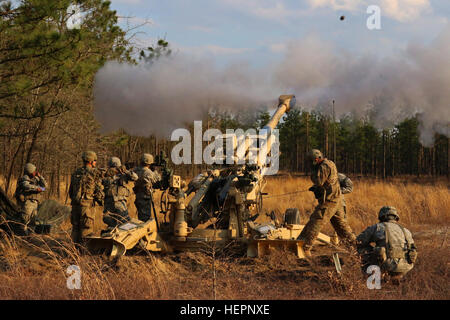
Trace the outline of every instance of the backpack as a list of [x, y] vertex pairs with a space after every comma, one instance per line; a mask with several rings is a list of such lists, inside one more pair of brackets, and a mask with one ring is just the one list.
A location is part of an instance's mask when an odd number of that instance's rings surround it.
[[96, 170], [89, 170], [85, 168], [79, 168], [73, 173], [71, 178], [70, 197], [72, 201], [76, 203], [80, 203], [84, 200], [94, 200], [94, 195], [96, 191], [97, 179], [98, 179]]
[[[383, 222], [385, 229], [386, 255], [386, 259], [381, 266], [386, 270], [390, 272], [399, 273], [405, 273], [411, 270], [414, 265], [409, 256], [411, 252], [415, 252], [415, 247], [408, 241], [408, 237], [404, 228], [400, 224], [396, 224]], [[393, 232], [391, 224], [399, 227], [402, 232], [402, 238], [398, 233]], [[406, 245], [403, 243], [406, 242]]]

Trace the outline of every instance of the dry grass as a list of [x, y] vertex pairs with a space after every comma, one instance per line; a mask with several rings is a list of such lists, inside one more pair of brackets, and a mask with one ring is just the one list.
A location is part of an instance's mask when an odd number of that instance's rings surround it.
[[[416, 266], [399, 286], [384, 284], [381, 290], [371, 290], [367, 288], [356, 257], [344, 254], [343, 276], [338, 276], [330, 262], [331, 249], [317, 249], [315, 263], [311, 266], [289, 254], [277, 252], [265, 258], [251, 259], [223, 253], [216, 259], [217, 285], [216, 293], [218, 299], [450, 299], [448, 270], [450, 253], [447, 243], [447, 232], [450, 220], [450, 194], [446, 181], [424, 185], [420, 183], [398, 181], [386, 183], [373, 180], [355, 180], [353, 193], [347, 197], [349, 222], [357, 233], [368, 225], [375, 223], [379, 208], [384, 205], [392, 205], [398, 207], [403, 224], [412, 230], [419, 250], [419, 258]], [[122, 258], [119, 267], [111, 267], [105, 257], [78, 254], [67, 236], [61, 236], [56, 239], [48, 237], [37, 237], [26, 242], [19, 238], [13, 238], [0, 234], [0, 299], [209, 299], [213, 298], [212, 277], [212, 257], [207, 253], [153, 254], [142, 252], [135, 252]], [[306, 178], [284, 176], [269, 178], [266, 190], [270, 194], [263, 204], [267, 211], [274, 210], [281, 215], [286, 208], [298, 207], [302, 213], [304, 223], [314, 207], [313, 193], [306, 192], [280, 197], [273, 196], [310, 188], [310, 182]], [[66, 286], [66, 268], [73, 264], [80, 266], [82, 273], [82, 290], [69, 290]], [[324, 233], [332, 233], [331, 227], [328, 223], [324, 229]], [[135, 210], [131, 200], [130, 209], [135, 216]]]

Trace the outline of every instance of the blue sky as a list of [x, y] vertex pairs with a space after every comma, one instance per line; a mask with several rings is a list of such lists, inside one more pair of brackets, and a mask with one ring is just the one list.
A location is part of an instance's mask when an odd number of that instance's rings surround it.
[[[450, 1], [446, 0], [269, 0], [134, 0], [112, 0], [112, 8], [117, 10], [119, 16], [132, 16], [131, 24], [137, 24], [147, 19], [151, 24], [140, 28], [139, 43], [145, 44], [154, 42], [159, 36], [167, 39], [174, 49], [196, 55], [212, 57], [219, 64], [237, 60], [248, 61], [251, 65], [260, 66], [278, 60], [285, 52], [287, 44], [291, 41], [302, 39], [312, 34], [337, 47], [344, 47], [348, 52], [365, 53], [370, 52], [375, 55], [387, 55], [403, 47], [410, 42], [427, 43], [434, 39], [447, 24], [450, 18]], [[366, 21], [369, 16], [366, 12], [367, 7], [374, 4], [381, 8], [381, 30], [369, 30], [366, 26]], [[340, 15], [346, 16], [344, 22], [339, 19]], [[123, 26], [126, 19], [121, 19]]]

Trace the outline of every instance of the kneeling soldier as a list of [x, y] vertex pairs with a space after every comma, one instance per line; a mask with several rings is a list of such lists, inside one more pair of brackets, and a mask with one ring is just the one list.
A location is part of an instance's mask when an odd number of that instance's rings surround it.
[[[399, 280], [408, 272], [413, 268], [417, 257], [417, 250], [411, 232], [398, 223], [399, 217], [396, 208], [388, 206], [383, 206], [379, 212], [379, 220], [380, 222], [367, 228], [357, 238], [357, 248], [360, 255], [362, 255], [362, 266], [364, 273], [369, 265], [378, 265], [382, 272], [389, 274], [395, 280]], [[371, 246], [371, 243], [375, 243], [375, 247]]]

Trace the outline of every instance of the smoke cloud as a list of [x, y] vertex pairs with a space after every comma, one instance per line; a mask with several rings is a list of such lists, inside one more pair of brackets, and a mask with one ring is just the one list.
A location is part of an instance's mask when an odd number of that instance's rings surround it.
[[148, 136], [154, 134], [167, 137], [172, 130], [201, 119], [205, 111], [212, 107], [238, 111], [244, 108], [254, 108], [262, 106], [273, 106], [279, 94], [294, 93], [299, 104], [310, 108], [329, 106], [331, 100], [335, 99], [337, 116], [350, 112], [362, 116], [370, 112], [377, 128], [388, 128], [409, 116], [419, 115], [421, 142], [427, 146], [433, 145], [435, 132], [449, 136], [450, 114], [450, 27], [448, 27], [429, 45], [411, 44], [393, 56], [381, 58], [370, 54], [357, 55], [338, 49], [314, 36], [289, 43], [285, 56], [279, 63], [257, 71], [245, 64], [234, 64], [225, 68], [218, 68], [212, 60], [198, 59], [182, 54], [161, 58], [151, 64], [134, 66], [112, 62], [107, 63], [97, 74], [94, 91], [95, 115], [106, 131], [122, 128], [133, 134]]
[[347, 52], [339, 51], [314, 37], [309, 38], [301, 42], [293, 42], [288, 46], [287, 55], [278, 67], [275, 78], [285, 88], [297, 94], [297, 100], [312, 106], [329, 105], [331, 100], [336, 99], [336, 109], [338, 114], [350, 112], [363, 116], [369, 111], [377, 128], [389, 128], [407, 117], [419, 115], [421, 142], [427, 146], [433, 145], [435, 132], [449, 136], [450, 112], [450, 28], [447, 27], [445, 31], [429, 45], [411, 44], [394, 56], [382, 58], [369, 55], [361, 56], [353, 56]]
[[109, 62], [100, 70], [96, 76], [94, 92], [95, 114], [97, 118], [101, 123], [104, 131], [109, 131], [123, 128], [133, 134], [146, 136], [153, 134], [163, 137], [169, 136], [172, 130], [192, 124], [194, 120], [201, 120], [206, 112], [211, 108], [239, 111], [243, 108], [256, 108], [269, 101], [275, 101], [279, 92], [268, 83], [261, 70], [252, 70], [247, 64], [235, 64], [223, 69], [217, 68], [212, 60], [202, 60], [180, 54], [170, 57], [163, 57], [154, 62], [143, 65], [132, 65]]

